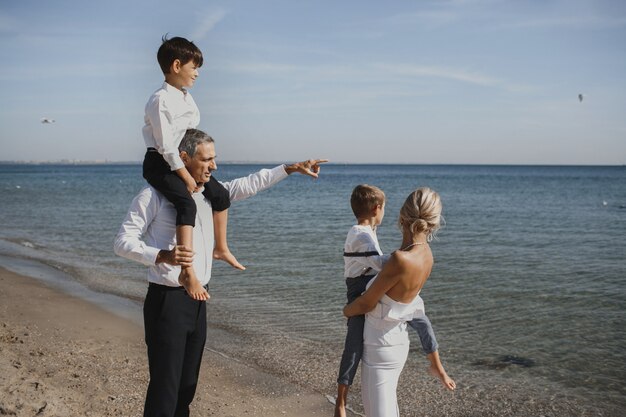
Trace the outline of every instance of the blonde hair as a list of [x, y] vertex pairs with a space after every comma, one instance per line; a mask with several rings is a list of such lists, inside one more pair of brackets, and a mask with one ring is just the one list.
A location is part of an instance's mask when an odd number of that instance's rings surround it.
[[442, 211], [442, 204], [439, 194], [433, 190], [427, 187], [423, 187], [416, 190], [409, 195], [405, 201], [400, 211], [399, 222], [399, 226], [402, 230], [403, 226], [414, 235], [421, 233], [426, 233], [429, 242], [433, 239], [436, 231], [440, 228], [443, 222]]
[[370, 215], [377, 205], [383, 205], [385, 202], [385, 194], [380, 188], [366, 184], [362, 184], [355, 187], [353, 190], [350, 201], [352, 210], [357, 219]]

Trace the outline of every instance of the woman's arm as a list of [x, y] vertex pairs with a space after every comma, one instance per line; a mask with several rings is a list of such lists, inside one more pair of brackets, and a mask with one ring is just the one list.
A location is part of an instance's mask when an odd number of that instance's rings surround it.
[[375, 279], [375, 280], [365, 293], [343, 308], [343, 313], [346, 317], [350, 317], [364, 314], [374, 309], [376, 305], [383, 295], [396, 285], [400, 278], [400, 275], [403, 269], [399, 258], [395, 252]]

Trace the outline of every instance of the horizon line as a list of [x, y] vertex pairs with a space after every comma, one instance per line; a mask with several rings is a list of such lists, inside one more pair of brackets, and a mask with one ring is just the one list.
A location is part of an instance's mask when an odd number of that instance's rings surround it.
[[[535, 166], [574, 167], [578, 166], [585, 167], [626, 167], [626, 163], [620, 164], [574, 163], [495, 163], [473, 162], [456, 162], [452, 163], [446, 162], [355, 162], [338, 161], [340, 162], [328, 162], [323, 165], [404, 165], [408, 166], [412, 165], [433, 166]], [[45, 161], [31, 160], [27, 161], [23, 160], [0, 160], [0, 165], [64, 165], [68, 166], [77, 165], [141, 165], [143, 161], [124, 161], [102, 160], [72, 160], [62, 159]], [[220, 165], [264, 165], [268, 164], [277, 165], [283, 164], [286, 162], [272, 161], [220, 161]]]

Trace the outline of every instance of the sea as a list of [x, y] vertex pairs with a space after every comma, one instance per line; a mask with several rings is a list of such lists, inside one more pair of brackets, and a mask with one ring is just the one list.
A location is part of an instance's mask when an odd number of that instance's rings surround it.
[[[434, 327], [443, 364], [459, 386], [455, 393], [447, 393], [425, 371], [428, 363], [415, 334], [398, 390], [402, 416], [471, 416], [508, 415], [531, 416], [626, 416], [626, 166], [374, 165], [326, 164], [318, 179], [295, 175], [245, 201], [233, 203], [229, 215], [229, 246], [247, 271], [238, 271], [216, 261], [210, 285], [208, 349], [274, 374], [332, 398], [346, 329], [341, 310], [345, 302], [342, 250], [346, 234], [355, 221], [349, 205], [350, 192], [357, 184], [368, 183], [384, 189], [387, 198], [386, 215], [377, 235], [385, 253], [398, 249], [401, 239], [396, 216], [406, 196], [418, 187], [429, 186], [441, 194], [445, 224], [431, 244], [436, 266], [421, 294]], [[27, 260], [48, 266], [95, 295], [113, 295], [140, 308], [147, 287], [144, 267], [113, 254], [113, 241], [133, 197], [145, 185], [139, 164], [56, 165], [50, 164], [5, 164], [0, 166], [0, 265], [7, 267]], [[214, 175], [223, 181], [247, 175], [273, 164], [224, 164]], [[361, 412], [358, 380], [351, 398], [353, 411]]]

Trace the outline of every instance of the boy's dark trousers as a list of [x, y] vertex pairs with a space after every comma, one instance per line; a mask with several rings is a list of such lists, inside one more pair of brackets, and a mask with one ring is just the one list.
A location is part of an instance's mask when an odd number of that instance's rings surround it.
[[[363, 353], [363, 335], [365, 319], [365, 315], [360, 315], [348, 318], [347, 327], [347, 332], [337, 382], [339, 384], [351, 386], [353, 382], [360, 361]], [[413, 320], [407, 323], [417, 331], [423, 350], [427, 355], [437, 350], [438, 346], [432, 326], [427, 316]], [[346, 278], [347, 294], [347, 300], [348, 304], [352, 302], [366, 290], [367, 283], [376, 275], [367, 275], [354, 278]]]
[[[163, 194], [174, 206], [177, 212], [176, 225], [188, 225], [195, 226], [196, 209], [196, 205], [183, 180], [173, 171], [160, 153], [155, 148], [148, 148], [143, 163], [143, 176], [149, 184]], [[210, 201], [214, 211], [222, 211], [230, 207], [230, 199], [228, 191], [211, 175], [210, 181], [204, 185], [203, 195]]]

